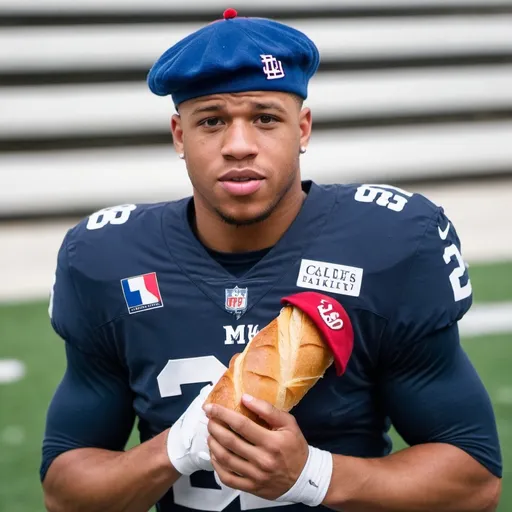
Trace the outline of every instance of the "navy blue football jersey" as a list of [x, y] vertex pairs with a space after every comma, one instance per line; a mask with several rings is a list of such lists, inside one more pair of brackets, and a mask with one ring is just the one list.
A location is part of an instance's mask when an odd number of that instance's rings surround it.
[[[126, 380], [132, 394], [142, 442], [171, 426], [206, 383], [218, 379], [235, 353], [240, 352], [259, 331], [279, 314], [281, 297], [312, 289], [333, 297], [344, 306], [352, 322], [355, 336], [353, 352], [345, 374], [338, 378], [333, 366], [292, 411], [309, 444], [337, 453], [362, 457], [379, 457], [389, 453], [389, 411], [378, 395], [387, 373], [381, 368], [394, 358], [409, 351], [433, 334], [453, 326], [469, 309], [472, 299], [471, 285], [456, 231], [444, 211], [423, 196], [385, 185], [319, 185], [305, 181], [304, 188], [308, 194], [300, 213], [280, 241], [243, 275], [235, 276], [209, 254], [192, 232], [187, 216], [192, 199], [149, 205], [123, 205], [96, 212], [69, 231], [60, 250], [56, 280], [51, 301], [51, 322], [57, 333], [80, 352], [125, 368]], [[248, 510], [281, 506], [222, 485], [212, 472], [198, 472], [189, 477], [183, 476], [159, 503], [159, 510]], [[289, 511], [307, 509], [302, 505], [286, 505]]]

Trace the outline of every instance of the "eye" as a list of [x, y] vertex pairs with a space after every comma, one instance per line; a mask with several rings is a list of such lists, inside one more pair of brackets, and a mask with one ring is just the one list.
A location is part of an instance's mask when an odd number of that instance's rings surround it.
[[217, 117], [210, 117], [200, 122], [200, 125], [210, 127], [215, 127], [219, 126], [221, 120]]
[[266, 114], [259, 116], [259, 121], [263, 124], [269, 124], [279, 121], [274, 116]]

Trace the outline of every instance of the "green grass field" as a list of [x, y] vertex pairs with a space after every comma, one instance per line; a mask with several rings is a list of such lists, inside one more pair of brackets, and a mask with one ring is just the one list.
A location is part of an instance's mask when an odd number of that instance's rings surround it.
[[[47, 404], [63, 372], [64, 360], [61, 343], [49, 326], [46, 302], [0, 306], [0, 359], [19, 359], [25, 363], [27, 372], [25, 378], [14, 383], [0, 385], [0, 512], [38, 512], [44, 510], [38, 475], [41, 441]], [[464, 345], [488, 389], [495, 406], [501, 438], [505, 467], [505, 471], [512, 462], [512, 333], [464, 340]], [[470, 267], [476, 302], [503, 301], [512, 301], [512, 262], [496, 265]], [[512, 510], [512, 491], [505, 473], [502, 500], [499, 511], [508, 512]], [[403, 444], [397, 438], [397, 449]]]

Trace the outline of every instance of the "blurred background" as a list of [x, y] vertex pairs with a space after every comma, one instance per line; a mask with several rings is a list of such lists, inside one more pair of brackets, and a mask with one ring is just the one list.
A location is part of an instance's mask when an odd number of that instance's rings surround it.
[[[461, 324], [464, 345], [488, 388], [497, 414], [505, 462], [512, 462], [512, 63], [512, 0], [231, 0], [143, 0], [0, 0], [0, 512], [35, 512], [44, 510], [38, 477], [40, 446], [46, 407], [64, 368], [62, 344], [50, 328], [46, 306], [58, 248], [67, 229], [82, 217], [102, 207], [131, 202], [156, 201], [179, 198], [191, 192], [183, 162], [176, 157], [169, 131], [169, 119], [174, 110], [170, 99], [152, 96], [144, 82], [151, 63], [166, 49], [193, 30], [221, 16], [224, 8], [235, 7], [241, 16], [264, 16], [282, 20], [302, 30], [316, 42], [322, 55], [319, 74], [312, 80], [307, 105], [313, 109], [314, 133], [308, 152], [302, 157], [304, 177], [321, 183], [344, 182], [386, 183], [424, 194], [443, 207], [459, 231], [473, 284], [475, 306]], [[512, 511], [512, 492], [505, 473], [501, 512]]]

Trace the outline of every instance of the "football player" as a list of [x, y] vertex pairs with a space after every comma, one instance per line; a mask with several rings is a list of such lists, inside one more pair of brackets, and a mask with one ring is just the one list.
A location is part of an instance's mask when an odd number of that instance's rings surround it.
[[[125, 204], [96, 212], [68, 231], [60, 249], [50, 307], [51, 324], [64, 341], [68, 367], [49, 407], [41, 468], [46, 507], [51, 512], [146, 511], [154, 505], [162, 512], [276, 509], [299, 512], [318, 506], [348, 512], [495, 511], [500, 493], [502, 465], [495, 420], [489, 397], [460, 343], [457, 323], [470, 308], [473, 292], [456, 230], [444, 211], [423, 196], [386, 185], [363, 184], [322, 186], [300, 178], [300, 159], [310, 140], [313, 114], [302, 103], [320, 60], [316, 46], [302, 32], [268, 19], [239, 17], [230, 9], [223, 18], [189, 35], [164, 53], [151, 68], [147, 81], [154, 94], [171, 97], [178, 111], [172, 118], [173, 143], [189, 174], [194, 196], [160, 204]], [[246, 417], [217, 405], [204, 407], [205, 398], [232, 358], [281, 311], [280, 298], [313, 289], [343, 304], [353, 327], [355, 345], [343, 376], [333, 366], [290, 413], [275, 410], [271, 404], [246, 395], [243, 403], [273, 428], [267, 430]], [[388, 434], [392, 424], [410, 447], [393, 454]], [[135, 421], [141, 444], [125, 451]]]

